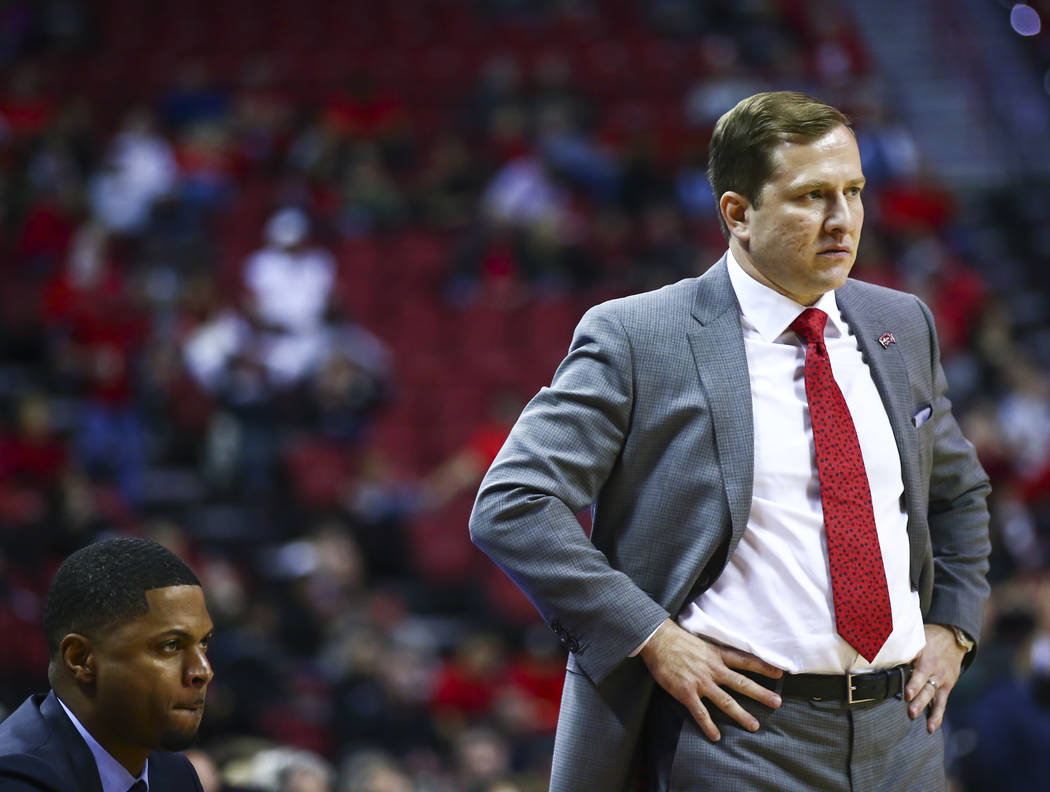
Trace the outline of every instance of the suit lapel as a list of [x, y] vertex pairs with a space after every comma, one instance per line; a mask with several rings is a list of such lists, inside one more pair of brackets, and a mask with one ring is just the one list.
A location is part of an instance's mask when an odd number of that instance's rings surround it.
[[700, 379], [711, 413], [714, 436], [729, 506], [732, 533], [729, 548], [730, 555], [746, 529], [752, 496], [754, 451], [752, 407], [749, 376], [739, 317], [739, 307], [728, 276], [725, 257], [699, 279], [692, 314], [696, 320], [688, 336]]
[[[878, 340], [887, 333], [899, 333], [900, 329], [889, 326], [883, 312], [865, 296], [853, 281], [848, 281], [836, 294], [838, 305], [857, 340], [886, 410], [900, 457], [906, 505], [923, 502], [919, 486], [918, 451], [914, 430], [911, 425], [912, 407], [907, 398], [910, 388], [906, 365], [898, 343], [894, 342], [883, 345]], [[916, 585], [925, 546], [924, 538], [916, 530], [912, 530], [913, 521], [909, 510], [909, 535], [911, 554], [912, 584]]]
[[97, 767], [90, 750], [62, 708], [53, 690], [40, 705], [41, 714], [66, 751], [77, 785], [76, 789], [80, 792], [102, 792], [102, 786]]

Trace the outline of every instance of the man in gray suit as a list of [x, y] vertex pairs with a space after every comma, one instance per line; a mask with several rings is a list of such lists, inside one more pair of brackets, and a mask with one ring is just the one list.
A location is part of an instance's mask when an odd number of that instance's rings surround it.
[[[931, 313], [916, 297], [848, 279], [860, 240], [864, 179], [855, 137], [840, 111], [799, 94], [780, 92], [749, 96], [719, 120], [710, 145], [709, 174], [730, 248], [703, 276], [598, 306], [585, 314], [554, 380], [528, 404], [481, 485], [470, 524], [472, 539], [518, 583], [570, 651], [553, 761], [551, 789], [602, 792], [642, 788], [653, 790], [928, 790], [944, 788], [941, 722], [949, 692], [973, 654], [987, 587], [987, 478], [952, 416]], [[594, 530], [586, 537], [574, 515], [591, 506]]]

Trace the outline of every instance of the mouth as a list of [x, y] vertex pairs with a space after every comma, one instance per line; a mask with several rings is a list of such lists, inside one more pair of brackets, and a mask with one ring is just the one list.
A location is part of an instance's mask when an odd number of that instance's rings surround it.
[[838, 257], [847, 257], [852, 255], [852, 249], [846, 246], [830, 246], [832, 247], [825, 248], [819, 251], [819, 255], [823, 256]]
[[186, 705], [178, 705], [172, 708], [178, 711], [186, 711], [194, 713], [203, 713], [205, 701], [203, 699]]

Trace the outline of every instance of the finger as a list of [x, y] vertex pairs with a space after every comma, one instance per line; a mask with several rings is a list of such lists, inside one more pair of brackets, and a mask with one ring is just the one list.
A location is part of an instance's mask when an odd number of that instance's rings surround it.
[[741, 706], [739, 702], [729, 693], [721, 687], [715, 686], [708, 692], [704, 696], [713, 704], [746, 729], [753, 732], [760, 728], [757, 719]]
[[713, 742], [717, 742], [721, 736], [707, 709], [699, 699], [696, 699], [691, 707], [688, 708], [693, 718], [702, 732]]
[[720, 651], [724, 662], [728, 667], [752, 671], [771, 678], [780, 678], [784, 671], [767, 663], [754, 655], [734, 649], [725, 648]]
[[933, 697], [931, 712], [927, 720], [927, 729], [928, 733], [933, 734], [940, 726], [942, 722], [948, 696], [947, 691], [940, 691]]
[[914, 719], [927, 706], [936, 694], [937, 691], [933, 684], [925, 684], [921, 690], [916, 695], [909, 705], [909, 716]]
[[752, 679], [740, 673], [730, 672], [722, 683], [743, 694], [771, 708], [776, 708], [781, 705], [782, 699], [776, 692], [764, 686]]
[[905, 689], [906, 700], [911, 701], [925, 689], [930, 686], [926, 684], [931, 677], [927, 672], [916, 669], [913, 672]]

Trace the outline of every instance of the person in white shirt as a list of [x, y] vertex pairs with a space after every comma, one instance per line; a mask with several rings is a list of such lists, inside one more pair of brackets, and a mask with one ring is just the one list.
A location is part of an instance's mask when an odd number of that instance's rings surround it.
[[[801, 94], [771, 91], [744, 99], [718, 121], [711, 140], [708, 171], [730, 250], [703, 276], [598, 306], [586, 313], [554, 378], [526, 407], [481, 485], [470, 524], [472, 539], [522, 587], [570, 652], [553, 760], [551, 790], [917, 790], [944, 789], [941, 724], [950, 691], [973, 653], [987, 587], [989, 481], [951, 414], [931, 313], [916, 297], [849, 279], [862, 231], [864, 177], [854, 133], [842, 112]], [[574, 515], [591, 507], [594, 529], [587, 537]]]
[[290, 207], [279, 210], [268, 221], [265, 228], [266, 245], [248, 258], [243, 269], [246, 294], [246, 313], [260, 330], [261, 360], [273, 382], [280, 387], [300, 381], [321, 365], [329, 349], [330, 340], [326, 321], [336, 277], [336, 263], [329, 251], [307, 244], [310, 222], [302, 210]]

